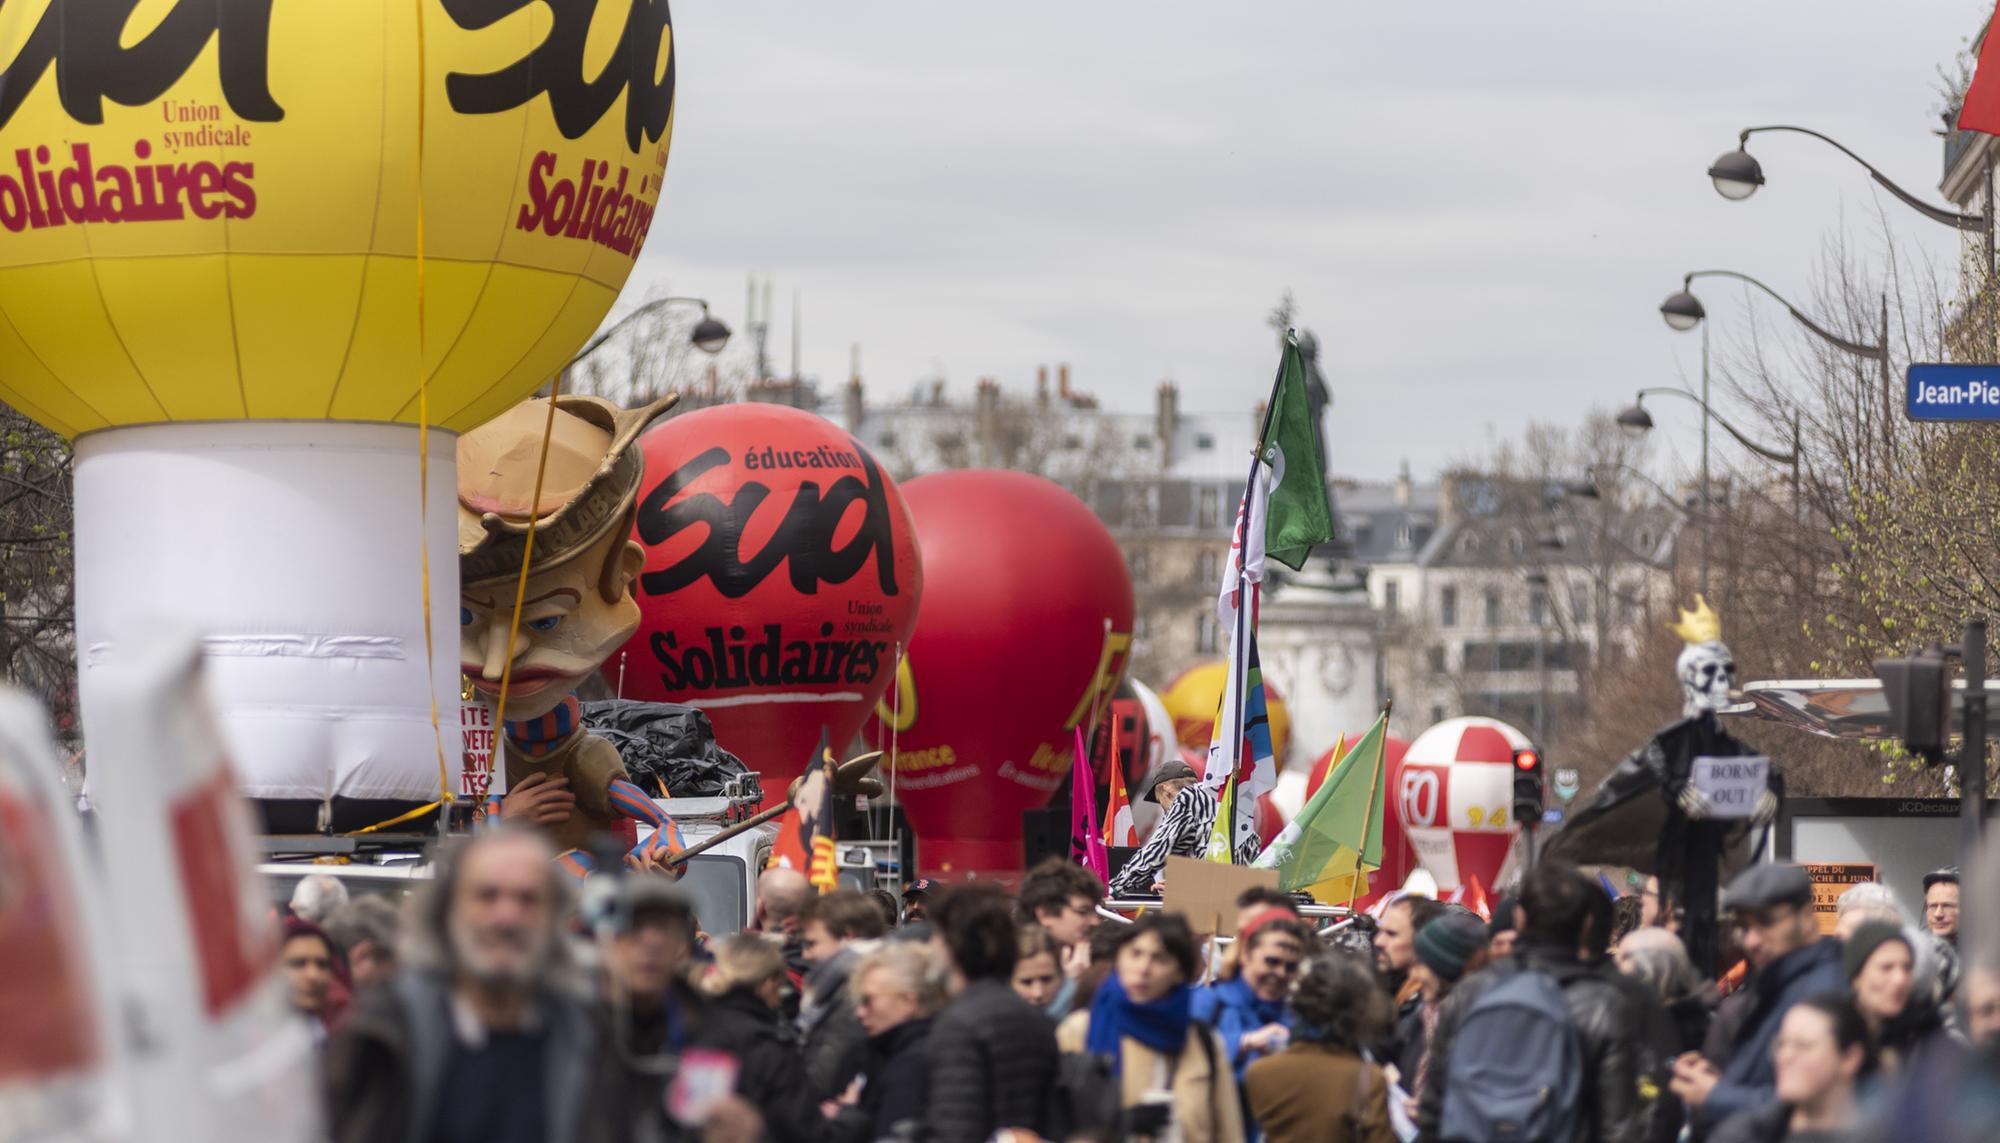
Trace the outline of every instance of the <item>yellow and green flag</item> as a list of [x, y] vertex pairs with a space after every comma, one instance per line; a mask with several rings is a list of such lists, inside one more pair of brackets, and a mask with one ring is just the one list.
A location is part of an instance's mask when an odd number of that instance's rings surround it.
[[1387, 711], [1334, 765], [1331, 773], [1293, 820], [1254, 861], [1254, 867], [1278, 870], [1280, 889], [1287, 892], [1303, 890], [1324, 904], [1345, 904], [1367, 892], [1367, 874], [1382, 867], [1382, 822], [1386, 806], [1383, 790]]

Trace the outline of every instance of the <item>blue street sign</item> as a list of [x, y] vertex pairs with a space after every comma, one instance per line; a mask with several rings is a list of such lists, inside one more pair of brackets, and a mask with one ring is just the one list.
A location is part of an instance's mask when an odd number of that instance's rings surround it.
[[1906, 415], [1913, 421], [1964, 422], [1971, 421], [2000, 421], [2000, 364], [1910, 364], [1906, 374]]

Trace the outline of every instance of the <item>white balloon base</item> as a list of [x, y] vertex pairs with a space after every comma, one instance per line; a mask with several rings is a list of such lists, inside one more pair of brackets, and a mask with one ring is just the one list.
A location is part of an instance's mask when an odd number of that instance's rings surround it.
[[[242, 791], [252, 798], [310, 804], [428, 802], [439, 796], [438, 736], [431, 724], [436, 699], [448, 779], [456, 788], [460, 761], [455, 433], [434, 429], [428, 434], [428, 499], [420, 501], [418, 431], [414, 426], [378, 423], [254, 421], [145, 425], [88, 433], [75, 442], [77, 651], [86, 747], [114, 714], [93, 701], [102, 670], [149, 617], [169, 616], [202, 635], [206, 681]], [[421, 557], [427, 551], [434, 651], [426, 654]]]

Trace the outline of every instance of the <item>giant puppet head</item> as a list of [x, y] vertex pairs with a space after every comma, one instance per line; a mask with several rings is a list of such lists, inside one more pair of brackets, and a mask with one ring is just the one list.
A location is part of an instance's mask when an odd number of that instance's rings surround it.
[[[458, 441], [461, 669], [489, 702], [497, 702], [506, 675], [505, 713], [510, 722], [538, 718], [555, 709], [633, 633], [641, 618], [631, 588], [644, 563], [644, 551], [629, 536], [644, 463], [641, 451], [631, 447], [643, 429], [676, 401], [672, 395], [630, 412], [594, 396], [560, 396], [551, 419], [547, 398], [521, 402]], [[510, 672], [505, 671], [513, 607], [531, 518], [536, 526]], [[538, 501], [535, 494], [545, 432], [549, 441]]]
[[1720, 617], [1698, 593], [1695, 611], [1681, 610], [1679, 622], [1668, 627], [1687, 644], [1678, 657], [1676, 670], [1684, 695], [1683, 715], [1690, 718], [1705, 713], [1714, 714], [1731, 704], [1736, 677], [1735, 664], [1730, 650], [1721, 640]]

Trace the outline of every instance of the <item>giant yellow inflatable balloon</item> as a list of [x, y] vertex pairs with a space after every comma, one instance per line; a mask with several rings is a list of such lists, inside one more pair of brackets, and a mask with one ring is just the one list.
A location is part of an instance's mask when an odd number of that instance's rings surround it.
[[[1209, 746], [1216, 716], [1228, 679], [1228, 667], [1226, 661], [1214, 661], [1189, 668], [1176, 677], [1160, 697], [1174, 723], [1176, 737], [1181, 745], [1202, 754]], [[1276, 762], [1282, 770], [1289, 743], [1289, 710], [1283, 698], [1268, 675], [1264, 679], [1268, 716]]]
[[[431, 422], [462, 429], [486, 420], [548, 379], [603, 317], [647, 238], [667, 160], [674, 113], [674, 54], [667, 0], [27, 0], [0, 4], [0, 398], [63, 433], [161, 421], [273, 419], [415, 421], [420, 367], [429, 377]], [[421, 344], [418, 267], [419, 199], [422, 207]]]

